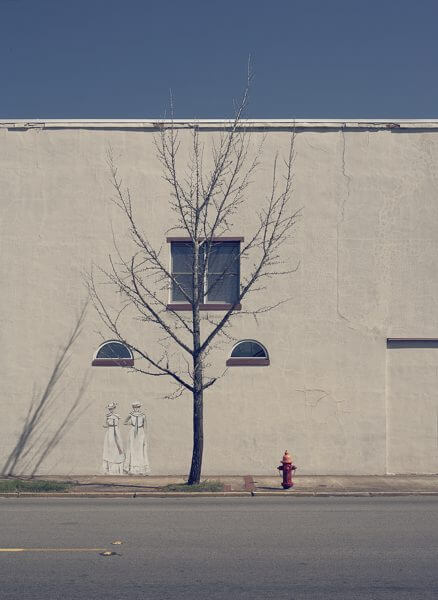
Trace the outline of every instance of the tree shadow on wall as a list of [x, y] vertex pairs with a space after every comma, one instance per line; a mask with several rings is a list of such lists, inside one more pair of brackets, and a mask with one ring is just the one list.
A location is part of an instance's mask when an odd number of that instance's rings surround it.
[[71, 360], [71, 352], [75, 343], [80, 335], [84, 321], [87, 307], [85, 302], [76, 320], [74, 327], [65, 344], [60, 350], [55, 360], [55, 364], [45, 388], [42, 393], [35, 391], [18, 440], [2, 468], [1, 473], [5, 475], [17, 475], [25, 473], [31, 476], [35, 475], [41, 465], [56, 447], [66, 433], [82, 414], [87, 406], [83, 407], [83, 398], [89, 381], [87, 373], [83, 378], [73, 402], [69, 404], [67, 411], [55, 430], [49, 426], [55, 412], [60, 412], [63, 408], [63, 402], [65, 387], [61, 386], [62, 378]]

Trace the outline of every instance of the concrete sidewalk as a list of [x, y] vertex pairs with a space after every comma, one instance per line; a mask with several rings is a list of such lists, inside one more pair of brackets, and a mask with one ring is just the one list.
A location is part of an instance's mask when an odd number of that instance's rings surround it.
[[[167, 496], [184, 496], [188, 495], [205, 496], [289, 495], [304, 496], [362, 496], [385, 495], [438, 495], [438, 475], [355, 476], [320, 476], [298, 475], [294, 478], [295, 484], [291, 490], [284, 491], [281, 486], [281, 478], [273, 476], [211, 476], [203, 478], [212, 481], [220, 481], [224, 486], [224, 492], [172, 492], [165, 489], [170, 484], [183, 484], [187, 477], [179, 476], [154, 476], [142, 477], [120, 476], [77, 476], [73, 477], [51, 476], [41, 477], [37, 479], [70, 481], [75, 483], [68, 492], [58, 493], [54, 492], [40, 493], [21, 492], [19, 496], [82, 496], [86, 497]], [[1, 496], [9, 496], [17, 494], [1, 494]]]

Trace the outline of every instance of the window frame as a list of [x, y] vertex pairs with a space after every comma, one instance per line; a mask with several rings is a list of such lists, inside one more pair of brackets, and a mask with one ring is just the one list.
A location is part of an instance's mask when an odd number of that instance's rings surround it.
[[[203, 300], [200, 304], [200, 311], [226, 311], [232, 308], [235, 310], [241, 310], [241, 303], [239, 302], [234, 304], [225, 302], [210, 301], [204, 296]], [[169, 281], [169, 300], [167, 306], [167, 310], [180, 311], [192, 311], [192, 305], [186, 301], [174, 301], [172, 296], [173, 292], [173, 282]], [[170, 245], [170, 272], [173, 277], [173, 261], [171, 243], [190, 243], [193, 241], [188, 237], [167, 237], [166, 240]], [[213, 243], [240, 243], [244, 241], [243, 237], [239, 236], [237, 237], [214, 237], [209, 240]], [[239, 291], [240, 289], [240, 259], [238, 262]], [[205, 281], [203, 287], [205, 292]], [[201, 237], [199, 241], [204, 240]]]
[[[245, 366], [270, 366], [270, 361], [269, 354], [265, 345], [259, 341], [254, 339], [241, 339], [234, 345], [226, 362], [226, 367]], [[254, 343], [258, 345], [263, 349], [265, 353], [265, 357], [233, 357], [232, 354], [235, 348], [245, 342], [249, 342]]]
[[[124, 343], [119, 340], [107, 340], [100, 345], [94, 354], [91, 366], [95, 367], [97, 366], [120, 367], [134, 367], [134, 357], [131, 349]], [[97, 356], [100, 351], [103, 347], [110, 343], [116, 343], [120, 344], [126, 348], [130, 355], [130, 358], [98, 358]]]

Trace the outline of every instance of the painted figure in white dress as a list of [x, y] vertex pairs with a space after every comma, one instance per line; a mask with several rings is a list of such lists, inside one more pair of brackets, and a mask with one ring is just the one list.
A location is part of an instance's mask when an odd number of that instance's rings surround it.
[[120, 417], [114, 412], [116, 408], [116, 404], [114, 402], [107, 405], [107, 411], [108, 409], [103, 427], [107, 429], [105, 434], [103, 454], [103, 471], [105, 474], [118, 475], [123, 475], [123, 468], [125, 457], [122, 441], [119, 429], [119, 423]]
[[150, 474], [150, 469], [147, 452], [146, 433], [146, 418], [145, 413], [141, 411], [141, 404], [135, 401], [132, 405], [132, 411], [123, 423], [130, 426], [127, 445], [125, 467], [125, 471], [131, 475], [145, 475]]

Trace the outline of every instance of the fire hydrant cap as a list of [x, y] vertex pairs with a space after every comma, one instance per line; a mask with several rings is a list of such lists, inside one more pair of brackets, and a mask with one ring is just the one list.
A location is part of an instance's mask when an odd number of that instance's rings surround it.
[[292, 463], [292, 457], [289, 455], [288, 450], [285, 450], [284, 457], [283, 455], [282, 463]]

